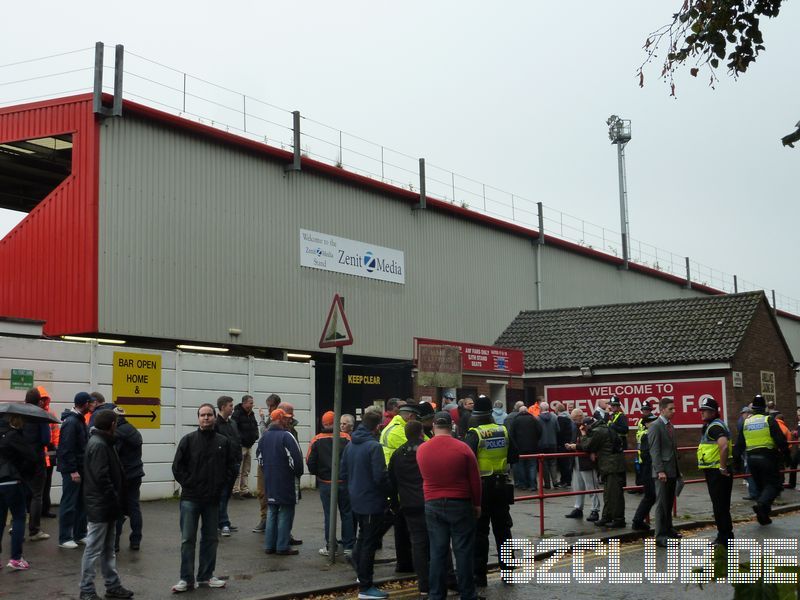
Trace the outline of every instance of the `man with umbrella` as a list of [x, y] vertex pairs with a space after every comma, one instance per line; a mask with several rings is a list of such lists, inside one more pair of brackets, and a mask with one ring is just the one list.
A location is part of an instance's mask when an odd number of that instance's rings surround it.
[[22, 429], [25, 423], [45, 423], [54, 419], [47, 413], [34, 404], [2, 403], [0, 407], [0, 541], [1, 541], [8, 511], [12, 513], [11, 556], [7, 566], [16, 570], [26, 570], [30, 568], [29, 564], [22, 556], [22, 549], [25, 532], [25, 496], [23, 481], [32, 476], [36, 470], [38, 458], [36, 452], [23, 438]]

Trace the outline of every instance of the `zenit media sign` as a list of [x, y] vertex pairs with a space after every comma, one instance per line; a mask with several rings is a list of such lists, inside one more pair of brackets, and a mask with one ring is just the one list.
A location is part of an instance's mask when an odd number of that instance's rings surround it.
[[301, 266], [401, 284], [405, 284], [404, 252], [372, 244], [308, 230], [301, 229], [299, 238], [300, 244], [300, 262]]

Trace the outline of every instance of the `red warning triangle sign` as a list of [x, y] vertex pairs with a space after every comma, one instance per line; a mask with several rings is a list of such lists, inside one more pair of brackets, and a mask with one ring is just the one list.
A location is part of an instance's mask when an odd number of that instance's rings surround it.
[[349, 345], [353, 344], [353, 336], [348, 323], [344, 310], [342, 299], [338, 294], [336, 294], [331, 305], [319, 343], [319, 348], [335, 347]]

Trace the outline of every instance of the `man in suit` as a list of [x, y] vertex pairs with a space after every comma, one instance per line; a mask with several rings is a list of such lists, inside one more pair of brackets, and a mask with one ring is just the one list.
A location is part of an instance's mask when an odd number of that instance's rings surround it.
[[660, 415], [651, 427], [648, 434], [653, 476], [656, 490], [656, 523], [655, 534], [656, 544], [661, 547], [666, 547], [667, 538], [680, 538], [672, 523], [672, 509], [674, 502], [677, 481], [680, 475], [677, 460], [677, 447], [675, 439], [674, 428], [671, 421], [675, 411], [674, 399], [664, 398], [659, 403]]

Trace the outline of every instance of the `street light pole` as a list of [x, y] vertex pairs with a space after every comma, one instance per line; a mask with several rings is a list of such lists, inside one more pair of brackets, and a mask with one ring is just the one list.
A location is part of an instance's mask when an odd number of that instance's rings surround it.
[[621, 232], [623, 268], [627, 270], [630, 257], [629, 252], [629, 222], [627, 196], [627, 185], [625, 159], [625, 146], [631, 139], [631, 131], [630, 120], [624, 120], [613, 114], [607, 121], [611, 143], [617, 145], [620, 206]]

